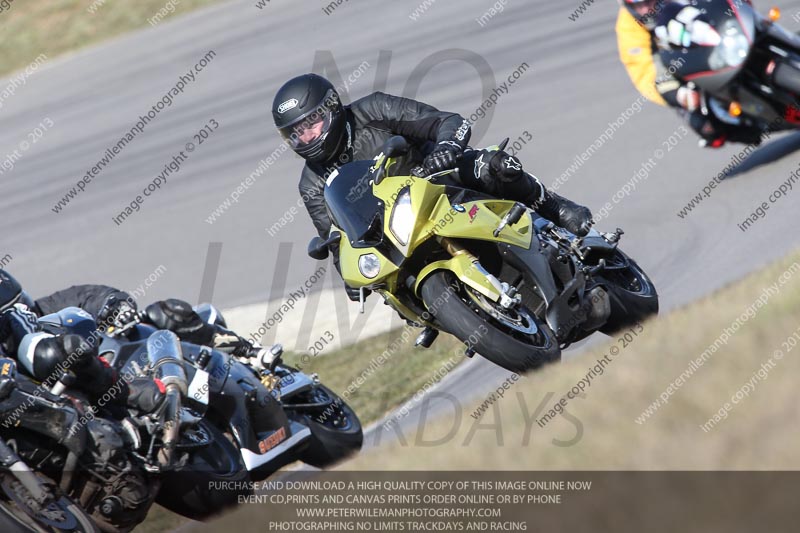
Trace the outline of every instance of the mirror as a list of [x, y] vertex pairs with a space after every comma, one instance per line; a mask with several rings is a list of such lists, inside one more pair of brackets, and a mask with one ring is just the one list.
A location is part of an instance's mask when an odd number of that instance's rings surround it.
[[319, 260], [323, 260], [327, 258], [329, 254], [329, 249], [330, 245], [337, 243], [341, 240], [341, 234], [339, 231], [335, 231], [330, 234], [329, 238], [325, 240], [318, 236], [313, 238], [308, 245], [308, 254], [312, 259]]
[[385, 142], [383, 150], [384, 153], [387, 158], [402, 156], [408, 153], [410, 147], [406, 139], [401, 136], [393, 136]]
[[327, 245], [320, 236], [315, 236], [310, 242], [308, 246], [308, 254], [312, 259], [319, 260], [323, 260], [327, 258], [329, 254], [329, 251]]
[[380, 166], [375, 173], [374, 182], [376, 184], [380, 184], [385, 177], [386, 167], [389, 158], [393, 158], [407, 154], [410, 148], [409, 144], [405, 138], [401, 136], [393, 136], [384, 143], [382, 150], [384, 156]]

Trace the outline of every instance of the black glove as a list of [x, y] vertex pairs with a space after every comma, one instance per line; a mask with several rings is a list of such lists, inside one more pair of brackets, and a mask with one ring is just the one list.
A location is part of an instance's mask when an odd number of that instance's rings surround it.
[[105, 324], [107, 326], [113, 326], [116, 330], [125, 331], [131, 326], [139, 321], [138, 310], [135, 302], [132, 299], [120, 297], [122, 293], [115, 293], [107, 297], [99, 311], [97, 317], [97, 322]]
[[214, 336], [212, 344], [214, 348], [239, 357], [251, 357], [256, 355], [257, 351], [251, 342], [227, 330], [220, 329]]
[[457, 165], [457, 158], [463, 152], [463, 148], [455, 141], [442, 141], [436, 145], [433, 152], [426, 157], [423, 162], [423, 166], [426, 172], [430, 174], [447, 170], [454, 169]]

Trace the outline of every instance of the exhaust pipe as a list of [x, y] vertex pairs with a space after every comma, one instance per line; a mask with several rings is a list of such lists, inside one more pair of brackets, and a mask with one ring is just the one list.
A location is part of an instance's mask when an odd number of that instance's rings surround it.
[[159, 463], [165, 466], [171, 464], [173, 453], [180, 436], [180, 424], [181, 398], [188, 393], [188, 382], [184, 367], [184, 361], [179, 339], [174, 333], [166, 330], [160, 330], [149, 337], [147, 343], [148, 362], [154, 378], [159, 379], [164, 385], [166, 389], [166, 395], [164, 413], [163, 446], [158, 454]]

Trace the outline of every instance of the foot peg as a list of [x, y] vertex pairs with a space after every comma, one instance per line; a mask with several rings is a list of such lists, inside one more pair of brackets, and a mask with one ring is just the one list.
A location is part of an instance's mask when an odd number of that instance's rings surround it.
[[415, 342], [415, 346], [421, 346], [424, 348], [430, 348], [430, 347], [439, 335], [439, 331], [436, 329], [428, 326], [420, 333]]

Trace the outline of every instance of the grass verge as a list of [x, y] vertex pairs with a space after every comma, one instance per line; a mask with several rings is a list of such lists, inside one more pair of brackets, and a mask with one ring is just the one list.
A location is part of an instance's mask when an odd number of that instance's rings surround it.
[[413, 346], [418, 329], [405, 328], [376, 336], [338, 350], [312, 358], [305, 358], [299, 354], [290, 354], [285, 358], [288, 365], [299, 367], [306, 373], [318, 373], [322, 382], [344, 397], [346, 402], [355, 410], [364, 426], [376, 421], [421, 390], [444, 365], [453, 366], [463, 361], [463, 345], [450, 335], [443, 335], [428, 349], [420, 349]]
[[151, 19], [158, 24], [170, 18], [218, 1], [214, 0], [138, 0], [134, 1], [112, 0], [12, 0], [4, 11], [0, 12], [0, 76], [25, 67], [42, 54], [51, 59], [65, 52], [72, 51], [136, 29], [149, 26]]
[[[800, 415], [796, 407], [797, 377], [800, 373], [800, 254], [795, 254], [687, 307], [644, 324], [643, 331], [598, 347], [585, 355], [551, 367], [519, 381], [476, 420], [470, 416], [481, 403], [461, 409], [465, 420], [446, 444], [426, 448], [423, 453], [413, 447], [397, 446], [365, 453], [343, 467], [349, 470], [583, 470], [792, 470], [800, 468]], [[563, 416], [556, 413], [540, 427], [541, 418], [582, 379], [590, 379], [583, 398], [568, 399]], [[447, 434], [453, 427], [451, 420], [441, 420], [425, 434]], [[612, 349], [618, 353], [592, 377], [587, 376]]]

